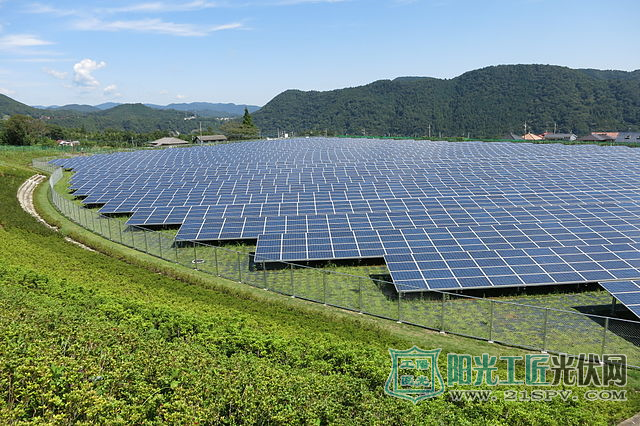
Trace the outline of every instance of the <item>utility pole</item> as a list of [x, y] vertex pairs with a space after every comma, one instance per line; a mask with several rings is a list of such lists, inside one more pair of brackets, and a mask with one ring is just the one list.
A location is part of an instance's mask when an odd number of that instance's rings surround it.
[[524, 133], [526, 136], [527, 132], [527, 123], [525, 120], [524, 127]]
[[428, 129], [428, 137], [431, 138], [431, 125], [429, 122]]

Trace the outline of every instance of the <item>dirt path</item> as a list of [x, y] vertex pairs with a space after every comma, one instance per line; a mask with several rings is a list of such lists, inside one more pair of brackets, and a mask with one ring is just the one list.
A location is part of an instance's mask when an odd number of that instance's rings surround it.
[[[38, 184], [46, 180], [46, 176], [37, 174], [26, 180], [18, 189], [17, 196], [19, 203], [23, 210], [24, 210], [43, 224], [49, 228], [57, 231], [58, 228], [47, 223], [37, 212], [33, 203], [33, 193]], [[65, 237], [65, 240], [89, 251], [96, 252], [92, 249], [83, 244], [68, 237]]]
[[621, 422], [618, 426], [635, 426], [640, 425], [640, 413], [635, 416], [625, 421]]

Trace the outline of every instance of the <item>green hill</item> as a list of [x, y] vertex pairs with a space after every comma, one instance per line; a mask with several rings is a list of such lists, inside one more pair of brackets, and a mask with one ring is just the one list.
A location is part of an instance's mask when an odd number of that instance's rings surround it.
[[185, 120], [185, 112], [173, 110], [159, 110], [148, 107], [142, 104], [122, 104], [109, 109], [90, 111], [80, 106], [70, 105], [68, 110], [64, 107], [43, 110], [26, 105], [0, 94], [0, 117], [6, 117], [15, 114], [23, 114], [42, 119], [47, 123], [69, 128], [82, 128], [89, 132], [96, 132], [111, 129], [143, 133], [147, 133], [155, 131], [177, 131], [181, 133], [188, 133], [199, 127], [200, 122], [204, 128], [210, 127], [217, 128], [220, 121], [210, 117], [200, 117], [196, 120]]
[[255, 123], [265, 132], [274, 133], [278, 129], [299, 132], [312, 130], [351, 134], [423, 136], [428, 134], [430, 125], [432, 135], [455, 136], [500, 137], [510, 132], [522, 133], [525, 120], [532, 131], [553, 130], [555, 122], [559, 131], [582, 133], [594, 130], [623, 130], [640, 128], [640, 72], [580, 70], [548, 65], [501, 65], [471, 71], [449, 80], [414, 77], [404, 77], [393, 80], [381, 80], [364, 86], [324, 92], [289, 90], [277, 96], [255, 114]]
[[0, 118], [11, 115], [16, 114], [36, 115], [42, 111], [19, 102], [5, 95], [0, 94]]

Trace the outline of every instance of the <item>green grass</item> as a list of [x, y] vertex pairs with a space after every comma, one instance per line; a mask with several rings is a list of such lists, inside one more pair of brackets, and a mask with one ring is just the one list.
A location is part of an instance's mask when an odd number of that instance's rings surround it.
[[[407, 349], [415, 344], [426, 349], [441, 348], [446, 352], [518, 356], [523, 351], [450, 335], [444, 335], [285, 297], [213, 276], [107, 241], [63, 218], [48, 204], [45, 184], [36, 193], [39, 212], [60, 226], [63, 235], [69, 235], [101, 251], [94, 254], [64, 241], [61, 235], [46, 229], [19, 209], [14, 196], [18, 185], [33, 173], [24, 165], [28, 157], [10, 155], [0, 165], [4, 185], [0, 189], [0, 337], [0, 423], [218, 423], [475, 424], [612, 424], [640, 411], [640, 373], [630, 371], [629, 402], [586, 402], [583, 389], [573, 388], [578, 401], [526, 402], [453, 402], [449, 393], [416, 405], [383, 395], [382, 390], [390, 368], [388, 348]], [[499, 373], [505, 375], [505, 363], [499, 363]], [[524, 374], [522, 365], [518, 365], [518, 374]]]

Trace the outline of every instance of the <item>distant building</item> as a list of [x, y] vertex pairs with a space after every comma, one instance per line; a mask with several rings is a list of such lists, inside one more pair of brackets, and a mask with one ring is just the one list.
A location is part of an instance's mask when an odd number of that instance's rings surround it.
[[616, 143], [640, 143], [640, 132], [620, 132], [615, 140]]
[[522, 136], [522, 139], [525, 140], [543, 140], [543, 137], [539, 135], [534, 134], [529, 132], [529, 133], [526, 134]]
[[57, 141], [59, 146], [77, 146], [81, 143], [77, 140], [73, 141], [59, 140]]
[[151, 142], [148, 142], [148, 144], [154, 147], [167, 146], [188, 145], [190, 143], [184, 140], [172, 137], [165, 137]]
[[605, 134], [596, 133], [592, 133], [592, 134], [579, 138], [579, 141], [596, 142], [611, 142], [615, 141], [616, 138]]
[[548, 133], [544, 135], [544, 140], [555, 141], [574, 141], [578, 138], [575, 134], [571, 133]]
[[620, 132], [613, 132], [601, 131], [597, 131], [595, 132], [591, 132], [591, 135], [595, 135], [606, 136], [611, 137], [613, 141], [614, 140], [618, 137], [619, 133]]
[[523, 139], [524, 138], [512, 132], [508, 134], [502, 139], [517, 141], [522, 141]]
[[194, 139], [194, 143], [203, 143], [222, 142], [227, 141], [227, 137], [223, 135], [204, 135], [202, 136], [196, 136]]

